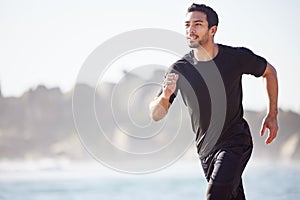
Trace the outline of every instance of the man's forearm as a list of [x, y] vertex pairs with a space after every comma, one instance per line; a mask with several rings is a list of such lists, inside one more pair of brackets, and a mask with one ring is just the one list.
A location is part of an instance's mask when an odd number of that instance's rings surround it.
[[264, 77], [265, 79], [266, 87], [268, 95], [269, 101], [269, 110], [268, 115], [272, 117], [276, 117], [278, 112], [278, 86], [277, 73], [275, 69], [275, 68], [270, 65], [270, 73], [269, 73]]
[[269, 110], [267, 115], [263, 123], [261, 131], [261, 136], [263, 136], [265, 132], [266, 129], [269, 129], [268, 137], [266, 140], [266, 144], [269, 144], [276, 138], [278, 130], [278, 123], [277, 119], [278, 109], [278, 86], [277, 73], [274, 67], [268, 63], [265, 71], [263, 75], [264, 79], [265, 77], [266, 87], [267, 91], [269, 100]]
[[169, 101], [169, 100], [171, 96], [176, 90], [176, 83], [179, 77], [177, 74], [173, 73], [168, 73], [170, 74], [167, 74], [163, 83], [163, 88], [162, 92], [159, 97], [155, 98], [150, 104], [149, 106], [151, 118], [155, 121], [158, 121], [165, 117], [165, 116], [168, 112], [168, 110], [171, 104]]
[[149, 106], [151, 118], [155, 121], [158, 121], [165, 117], [168, 112], [168, 110], [170, 106], [169, 99], [167, 98], [162, 97], [162, 95], [161, 95], [151, 102]]

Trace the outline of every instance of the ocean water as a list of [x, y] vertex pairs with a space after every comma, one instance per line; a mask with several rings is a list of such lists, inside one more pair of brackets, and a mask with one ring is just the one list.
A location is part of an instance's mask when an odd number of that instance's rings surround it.
[[[138, 175], [122, 174], [109, 169], [96, 162], [83, 163], [57, 162], [48, 161], [38, 163], [32, 162], [0, 162], [0, 199], [15, 200], [170, 200], [198, 200], [205, 199], [206, 182], [204, 178], [202, 170], [198, 162], [187, 162], [180, 161], [169, 167], [161, 171], [152, 174]], [[296, 200], [300, 199], [300, 167], [299, 163], [289, 162], [265, 162], [251, 161], [245, 171], [243, 176], [247, 199], [260, 200]]]

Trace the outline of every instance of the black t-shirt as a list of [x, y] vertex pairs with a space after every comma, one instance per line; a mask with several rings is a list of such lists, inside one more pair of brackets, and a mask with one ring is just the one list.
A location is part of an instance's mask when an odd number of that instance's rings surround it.
[[243, 144], [251, 144], [252, 142], [249, 127], [247, 123], [243, 118], [242, 93], [242, 87], [241, 80], [243, 74], [250, 74], [258, 77], [262, 75], [266, 69], [267, 61], [263, 58], [255, 54], [247, 48], [240, 47], [236, 48], [218, 44], [219, 49], [218, 53], [214, 59], [206, 62], [196, 61], [193, 55], [192, 51], [176, 62], [169, 68], [167, 73], [173, 72], [179, 74], [176, 91], [172, 95], [169, 100], [171, 104], [179, 91], [180, 91], [183, 101], [187, 107], [191, 117], [191, 121], [193, 130], [196, 134], [196, 142], [199, 155], [201, 159], [210, 153], [209, 152], [224, 145]]

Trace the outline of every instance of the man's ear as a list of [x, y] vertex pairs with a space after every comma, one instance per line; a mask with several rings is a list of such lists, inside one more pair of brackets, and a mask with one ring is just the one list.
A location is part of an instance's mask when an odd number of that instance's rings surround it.
[[214, 36], [216, 34], [217, 30], [217, 26], [212, 26], [209, 31], [212, 36]]

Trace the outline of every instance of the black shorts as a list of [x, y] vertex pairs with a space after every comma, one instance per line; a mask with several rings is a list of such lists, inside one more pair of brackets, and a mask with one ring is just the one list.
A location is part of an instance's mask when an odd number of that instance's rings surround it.
[[205, 158], [201, 159], [201, 163], [208, 183], [207, 196], [207, 200], [244, 200], [245, 196], [243, 187], [242, 182], [242, 174], [249, 159], [251, 155], [253, 146], [251, 145], [239, 145], [235, 146], [226, 146], [214, 151]]

